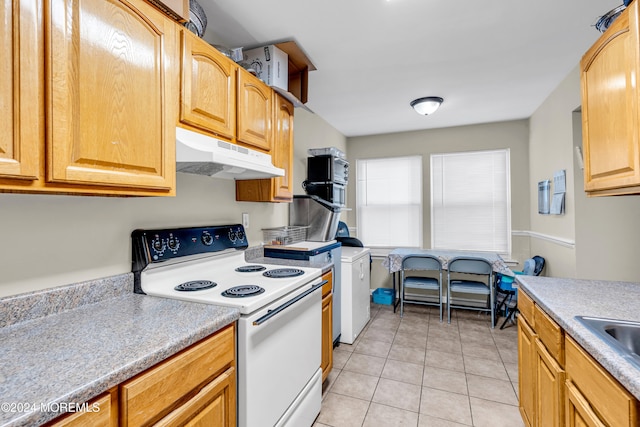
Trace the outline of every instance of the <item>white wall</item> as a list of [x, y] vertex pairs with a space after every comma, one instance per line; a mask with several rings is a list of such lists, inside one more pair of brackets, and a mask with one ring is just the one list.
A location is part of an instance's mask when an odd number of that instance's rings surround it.
[[[531, 228], [534, 232], [575, 242], [575, 249], [551, 241], [533, 237], [531, 241], [531, 252], [545, 257], [547, 264], [545, 275], [549, 276], [607, 280], [640, 281], [637, 265], [637, 255], [640, 251], [640, 246], [638, 218], [640, 218], [640, 196], [630, 196], [588, 198], [583, 190], [584, 180], [576, 158], [574, 147], [581, 146], [582, 139], [580, 114], [575, 112], [580, 107], [580, 69], [576, 67], [530, 118], [530, 182]], [[561, 216], [537, 214], [537, 182], [544, 179], [552, 179], [554, 170], [565, 169], [567, 174], [566, 214]]]
[[[177, 197], [131, 198], [44, 195], [0, 194], [0, 297], [129, 272], [131, 268], [131, 253], [130, 232], [137, 228], [152, 228], [240, 223], [242, 212], [250, 213], [250, 227], [247, 231], [249, 243], [255, 245], [262, 242], [262, 228], [286, 225], [288, 221], [288, 204], [236, 202], [234, 181], [178, 173], [177, 181]], [[319, 117], [301, 109], [296, 109], [294, 125], [295, 156], [294, 163], [294, 187], [302, 192], [300, 185], [306, 174], [306, 149], [333, 145], [345, 151], [345, 138]]]
[[[640, 196], [598, 197], [588, 197], [584, 191], [584, 180], [583, 171], [577, 165], [577, 160], [574, 156], [574, 166], [576, 205], [576, 265], [578, 278], [587, 279], [614, 280], [640, 282], [640, 270], [637, 266], [640, 252], [640, 226], [638, 222], [640, 215]], [[574, 113], [574, 146], [582, 146], [581, 113]]]
[[[580, 104], [579, 74], [576, 68], [542, 104], [530, 119], [530, 184], [531, 230], [546, 236], [575, 242], [575, 200], [573, 162], [574, 154], [572, 145], [573, 137], [572, 113]], [[560, 277], [576, 277], [575, 249], [557, 244], [552, 241], [533, 237], [531, 241], [532, 255], [541, 255], [547, 260], [545, 275]], [[564, 215], [538, 215], [537, 190], [537, 182], [544, 180], [553, 180], [554, 171], [566, 169], [567, 189]]]
[[[428, 248], [431, 242], [430, 217], [430, 154], [438, 153], [509, 148], [511, 161], [511, 184], [512, 230], [529, 230], [529, 169], [528, 150], [529, 127], [527, 119], [514, 121], [410, 132], [360, 137], [348, 139], [348, 158], [352, 165], [347, 195], [348, 207], [353, 209], [348, 215], [348, 225], [356, 227], [356, 199], [355, 190], [356, 186], [355, 165], [356, 159], [393, 157], [408, 155], [423, 155], [423, 247]], [[520, 261], [529, 257], [529, 239], [515, 236], [512, 240], [512, 257]], [[388, 271], [376, 265], [372, 273], [372, 288], [391, 286]]]

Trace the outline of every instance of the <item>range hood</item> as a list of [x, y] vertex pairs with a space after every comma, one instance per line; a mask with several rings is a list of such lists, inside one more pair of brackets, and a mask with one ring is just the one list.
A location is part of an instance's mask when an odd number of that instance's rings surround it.
[[219, 178], [241, 180], [269, 178], [279, 176], [284, 176], [284, 169], [278, 168], [273, 165], [270, 155], [263, 153], [182, 128], [176, 127], [176, 160], [178, 172], [203, 175]]

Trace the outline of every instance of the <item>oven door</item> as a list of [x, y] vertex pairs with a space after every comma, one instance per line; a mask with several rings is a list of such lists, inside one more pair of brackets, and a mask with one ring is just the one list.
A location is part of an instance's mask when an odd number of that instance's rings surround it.
[[[265, 307], [238, 320], [238, 365], [238, 423], [240, 427], [275, 426], [294, 402], [306, 413], [304, 419], [310, 419], [310, 426], [319, 412], [321, 403], [321, 387], [312, 387], [313, 393], [303, 393], [320, 367], [321, 361], [321, 287], [323, 282], [319, 278]], [[299, 395], [304, 396], [304, 402], [300, 403]]]

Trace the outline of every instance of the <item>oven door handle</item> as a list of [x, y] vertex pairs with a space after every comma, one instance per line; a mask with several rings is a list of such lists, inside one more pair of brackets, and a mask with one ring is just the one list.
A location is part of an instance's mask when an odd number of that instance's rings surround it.
[[313, 286], [308, 290], [274, 309], [269, 311], [263, 316], [252, 322], [255, 327], [256, 326], [260, 325], [289, 307], [317, 290], [327, 283], [328, 283], [328, 279], [318, 284]]

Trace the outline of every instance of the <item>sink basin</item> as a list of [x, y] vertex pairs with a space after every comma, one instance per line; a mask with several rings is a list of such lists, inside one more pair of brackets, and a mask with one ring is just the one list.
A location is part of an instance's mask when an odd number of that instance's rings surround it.
[[623, 357], [633, 363], [640, 368], [640, 322], [627, 321], [581, 316], [576, 316], [576, 319], [589, 329], [593, 333], [606, 342]]

